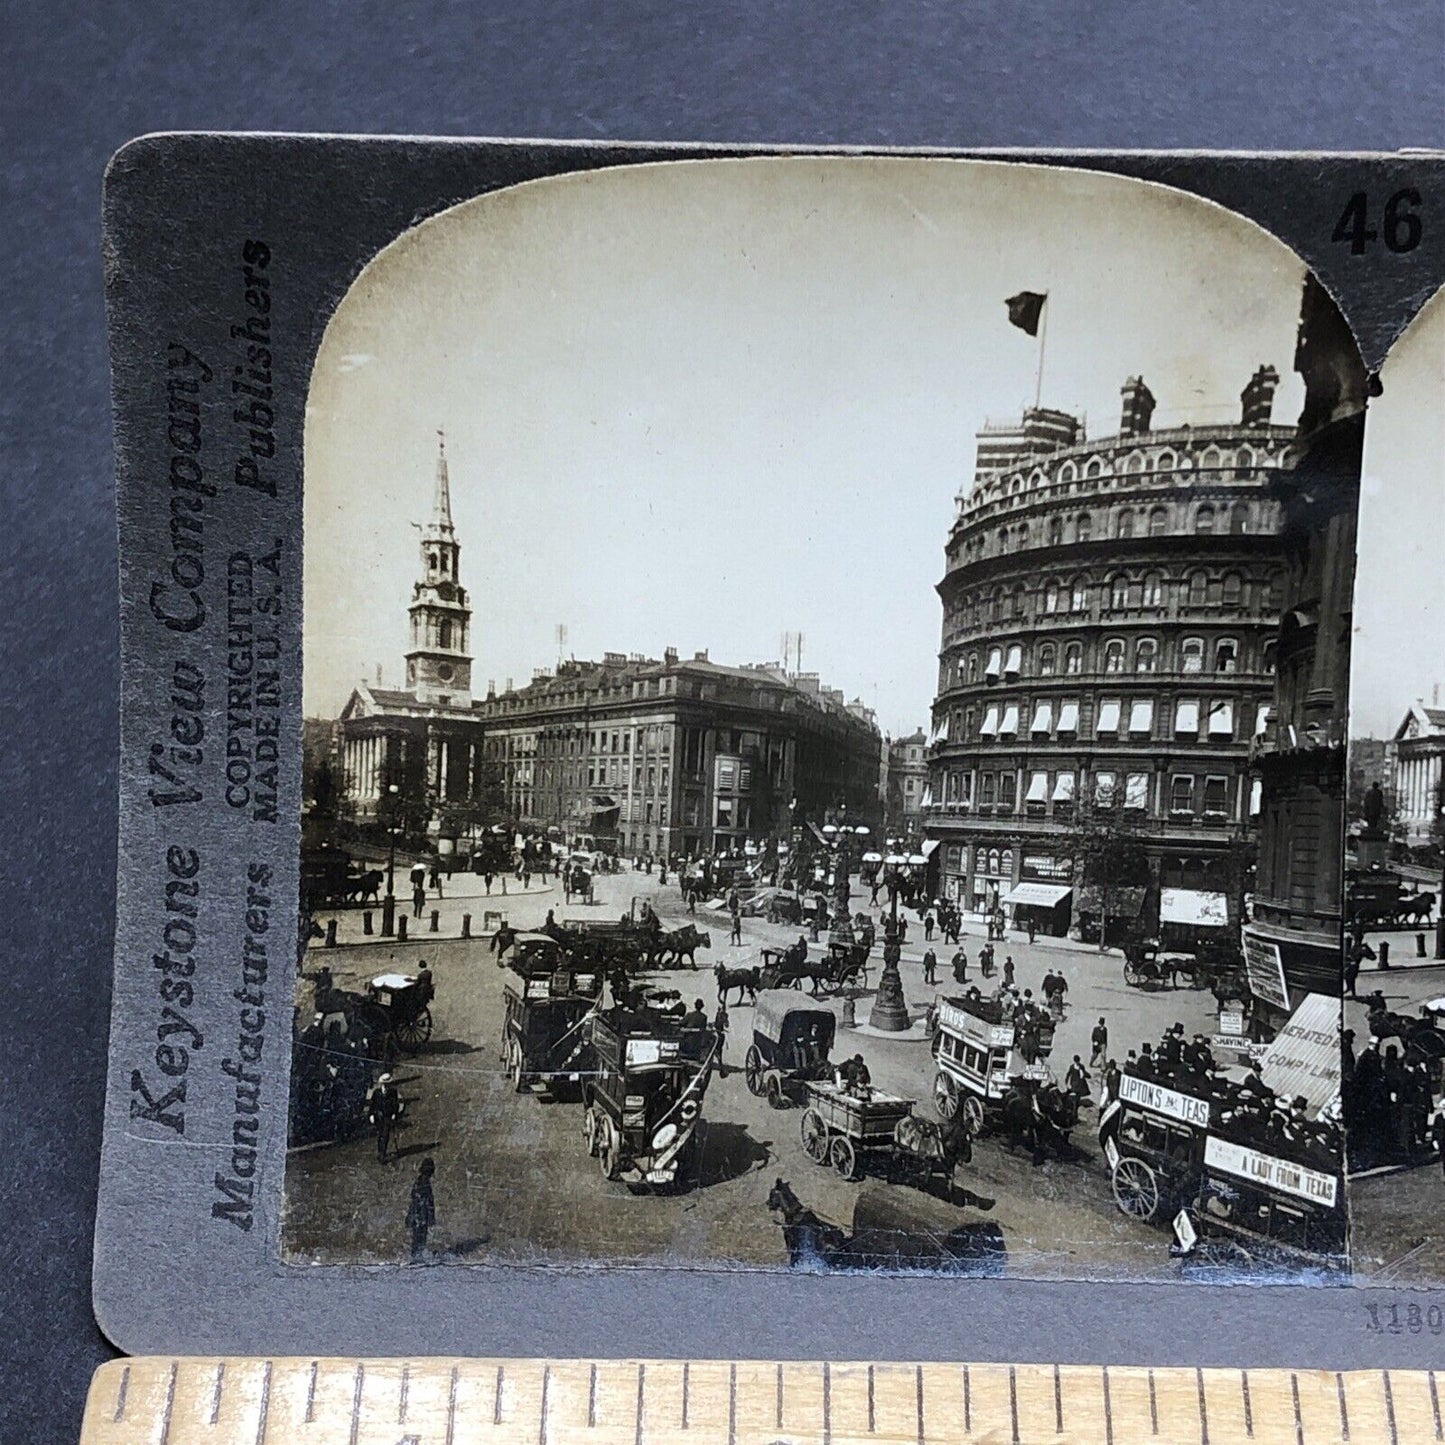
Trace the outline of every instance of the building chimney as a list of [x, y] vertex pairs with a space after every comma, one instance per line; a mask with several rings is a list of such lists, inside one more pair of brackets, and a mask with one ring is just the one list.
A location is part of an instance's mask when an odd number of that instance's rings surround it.
[[1258, 368], [1241, 394], [1241, 422], [1246, 427], [1261, 427], [1271, 424], [1273, 399], [1279, 382], [1279, 375], [1273, 366], [1263, 365]]
[[1123, 438], [1148, 434], [1156, 401], [1140, 375], [1128, 378], [1121, 389], [1122, 407], [1120, 433]]
[[495, 679], [488, 679], [487, 686], [487, 698], [494, 699], [496, 695], [496, 690]]
[[706, 662], [709, 660], [707, 648], [694, 653], [694, 660], [697, 662]]
[[664, 651], [664, 662], [668, 665], [675, 665], [678, 661], [678, 649], [674, 646], [667, 646]]
[[506, 680], [505, 692], [509, 694], [513, 692], [513, 678], [509, 676]]

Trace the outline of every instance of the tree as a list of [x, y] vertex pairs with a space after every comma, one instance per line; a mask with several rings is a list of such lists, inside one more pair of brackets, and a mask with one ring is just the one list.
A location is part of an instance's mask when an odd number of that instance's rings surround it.
[[1131, 811], [1113, 806], [1111, 800], [1082, 805], [1065, 837], [1064, 845], [1073, 860], [1076, 884], [1089, 886], [1097, 893], [1100, 905], [1099, 951], [1106, 949], [1108, 920], [1127, 889], [1147, 886], [1150, 879], [1148, 857], [1139, 836], [1138, 822]]

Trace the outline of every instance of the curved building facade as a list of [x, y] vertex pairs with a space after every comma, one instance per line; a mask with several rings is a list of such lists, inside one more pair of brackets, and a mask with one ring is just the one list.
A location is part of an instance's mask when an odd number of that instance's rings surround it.
[[[980, 434], [979, 471], [950, 531], [940, 592], [944, 616], [924, 824], [944, 895], [977, 912], [1002, 907], [1020, 927], [1031, 920], [1042, 932], [1088, 931], [1107, 912], [1111, 924], [1236, 926], [1256, 797], [1250, 774], [1251, 742], [1268, 722], [1283, 571], [1273, 479], [1291, 462], [1295, 429], [1270, 422], [1277, 373], [1262, 366], [1244, 389], [1236, 425], [1151, 431], [1154, 400], [1139, 377], [1125, 383], [1119, 433], [1087, 441], [1077, 420], [1058, 412], [1026, 412], [1022, 423]], [[1121, 889], [1075, 874], [1080, 838], [1088, 831], [1137, 841], [1149, 871]]]

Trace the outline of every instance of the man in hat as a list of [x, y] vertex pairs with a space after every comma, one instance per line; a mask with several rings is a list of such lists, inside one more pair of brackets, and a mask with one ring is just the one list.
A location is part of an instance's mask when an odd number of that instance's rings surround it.
[[1091, 1033], [1091, 1045], [1092, 1049], [1090, 1067], [1098, 1067], [1103, 1064], [1107, 1055], [1108, 1039], [1108, 1030], [1105, 1018], [1101, 1016]]
[[378, 1161], [383, 1164], [388, 1163], [388, 1152], [393, 1130], [402, 1110], [402, 1103], [391, 1073], [383, 1072], [367, 1096], [367, 1116], [376, 1131], [378, 1156]]
[[861, 1053], [857, 1053], [850, 1060], [844, 1060], [837, 1069], [839, 1087], [848, 1093], [860, 1093], [871, 1087], [871, 1075]]

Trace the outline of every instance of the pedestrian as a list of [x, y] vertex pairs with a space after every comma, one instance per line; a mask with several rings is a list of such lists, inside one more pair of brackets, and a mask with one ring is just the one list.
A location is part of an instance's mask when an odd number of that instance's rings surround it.
[[730, 943], [740, 945], [742, 941], [741, 920], [740, 910], [735, 897], [732, 909], [731, 918], [731, 932]]
[[443, 897], [442, 873], [439, 858], [431, 864], [429, 871], [429, 885], [439, 899]]
[[1027, 927], [1028, 940], [1031, 945], [1035, 943], [1037, 928], [1037, 923], [1035, 918], [1031, 915], [1028, 920]]
[[930, 911], [925, 914], [924, 921], [925, 942], [931, 942], [935, 925], [935, 918], [933, 913]]
[[1108, 1037], [1108, 1028], [1104, 1017], [1100, 1017], [1091, 1034], [1091, 1045], [1092, 1049], [1090, 1067], [1099, 1067], [1104, 1061], [1107, 1055]]
[[1014, 987], [1015, 981], [1015, 967], [1011, 955], [1006, 956], [1003, 968], [1003, 976], [1002, 981], [1004, 986], [1010, 988]]
[[963, 947], [959, 947], [954, 954], [951, 961], [952, 973], [955, 982], [961, 986], [967, 982], [967, 969], [968, 961], [966, 952]]
[[719, 1077], [726, 1077], [726, 1068], [724, 1058], [724, 1050], [730, 1021], [725, 1002], [720, 999], [713, 1023], [716, 1040], [716, 1054]]
[[415, 881], [413, 887], [412, 899], [413, 907], [413, 917], [418, 919], [422, 917], [426, 901], [426, 889], [423, 881]]
[[378, 1161], [386, 1165], [392, 1132], [402, 1111], [402, 1103], [391, 1074], [384, 1071], [370, 1091], [367, 1100], [367, 1118], [376, 1130]]
[[880, 885], [876, 876], [871, 880], [870, 889], [870, 906], [877, 906], [879, 889]]
[[411, 1258], [414, 1263], [425, 1253], [429, 1230], [435, 1223], [435, 1208], [432, 1181], [435, 1170], [434, 1160], [428, 1156], [421, 1163], [417, 1177], [413, 1184], [405, 1222], [411, 1236]]
[[410, 880], [414, 891], [418, 887], [425, 888], [427, 872], [427, 865], [421, 859], [417, 859], [410, 868]]
[[687, 912], [691, 915], [695, 915], [698, 890], [696, 886], [690, 884], [685, 887], [685, 892], [687, 900]]
[[490, 897], [494, 875], [492, 870], [489, 868], [484, 871], [483, 876], [486, 895]]
[[937, 956], [934, 950], [930, 947], [925, 952], [922, 960], [924, 983], [929, 986], [936, 984]]
[[1090, 1090], [1090, 1077], [1081, 1060], [1080, 1055], [1075, 1054], [1065, 1077], [1065, 1090], [1074, 1094], [1081, 1100], [1088, 1097]]

